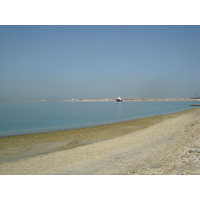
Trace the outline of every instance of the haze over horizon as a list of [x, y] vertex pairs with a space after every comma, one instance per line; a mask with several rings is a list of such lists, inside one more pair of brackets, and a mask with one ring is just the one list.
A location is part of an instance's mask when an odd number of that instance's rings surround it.
[[0, 100], [39, 100], [44, 99], [48, 100], [81, 99], [90, 99], [115, 98], [119, 95], [125, 98], [186, 98], [195, 97], [197, 92], [200, 97], [200, 37], [200, 26], [109, 26], [68, 26], [0, 26]]

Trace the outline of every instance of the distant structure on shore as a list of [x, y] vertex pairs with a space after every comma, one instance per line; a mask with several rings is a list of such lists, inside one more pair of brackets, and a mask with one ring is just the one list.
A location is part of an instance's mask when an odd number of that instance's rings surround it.
[[66, 101], [73, 102], [84, 102], [101, 101], [115, 101], [119, 102], [126, 101], [200, 101], [200, 97], [184, 98], [123, 98], [123, 100], [120, 96], [116, 99], [114, 98], [110, 99], [106, 98], [100, 99], [78, 99], [72, 98], [74, 99], [55, 100], [43, 100], [45, 99], [39, 100], [0, 100], [0, 102], [44, 102], [53, 101], [57, 101], [68, 102]]
[[200, 99], [200, 96], [199, 98], [197, 93], [196, 92], [196, 97], [191, 97], [191, 99]]
[[116, 102], [122, 102], [122, 98], [119, 96], [116, 100]]

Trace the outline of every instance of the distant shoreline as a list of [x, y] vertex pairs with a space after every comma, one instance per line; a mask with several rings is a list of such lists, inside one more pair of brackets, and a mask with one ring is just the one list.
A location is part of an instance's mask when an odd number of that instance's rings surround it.
[[[107, 98], [103, 99], [74, 99], [58, 100], [43, 100], [45, 99], [39, 100], [0, 100], [0, 102], [48, 102], [57, 102], [55, 101], [64, 102], [100, 102], [98, 101], [105, 102], [116, 101], [116, 99], [110, 99]], [[199, 98], [195, 99], [197, 98], [123, 98], [123, 101], [200, 101], [200, 99]]]

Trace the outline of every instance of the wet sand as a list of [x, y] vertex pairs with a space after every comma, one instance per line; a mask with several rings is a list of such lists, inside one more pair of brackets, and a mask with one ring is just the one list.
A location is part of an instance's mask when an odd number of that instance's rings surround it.
[[177, 113], [152, 117], [141, 119], [99, 126], [71, 130], [50, 132], [46, 133], [22, 135], [5, 137], [0, 137], [0, 174], [200, 174], [200, 109], [197, 108]]

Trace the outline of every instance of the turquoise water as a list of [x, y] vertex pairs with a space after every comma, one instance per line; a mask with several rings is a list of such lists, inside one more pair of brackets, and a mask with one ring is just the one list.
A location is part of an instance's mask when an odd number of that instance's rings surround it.
[[57, 102], [59, 101], [52, 102], [47, 102], [0, 102], [0, 136], [3, 136], [44, 132], [58, 130], [71, 129], [92, 126], [111, 123], [124, 121], [141, 118], [163, 114], [166, 114], [181, 111], [192, 108], [188, 105], [196, 103], [191, 101], [175, 102], [164, 101], [158, 102], [144, 101], [140, 102], [130, 101], [125, 101], [120, 103], [114, 102]]

